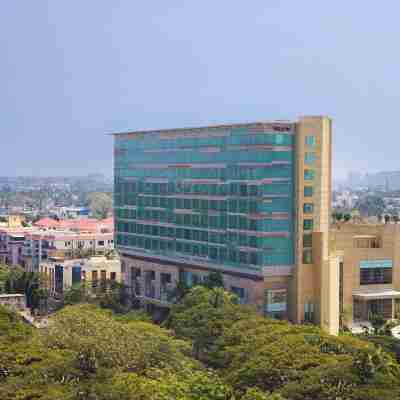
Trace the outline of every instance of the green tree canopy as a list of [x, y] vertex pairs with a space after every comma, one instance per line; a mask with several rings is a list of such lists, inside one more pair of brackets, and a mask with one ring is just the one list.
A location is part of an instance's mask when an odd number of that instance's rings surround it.
[[91, 213], [95, 218], [99, 219], [103, 219], [107, 218], [109, 214], [112, 210], [112, 197], [110, 194], [101, 192], [97, 192], [89, 194], [88, 198], [89, 206]]

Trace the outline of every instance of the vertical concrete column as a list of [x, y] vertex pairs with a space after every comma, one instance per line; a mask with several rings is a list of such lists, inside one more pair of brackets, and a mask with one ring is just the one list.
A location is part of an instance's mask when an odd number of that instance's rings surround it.
[[155, 297], [156, 299], [160, 299], [161, 297], [161, 273], [158, 269], [154, 269], [155, 273]]
[[393, 297], [391, 300], [392, 309], [391, 316], [392, 319], [396, 318], [395, 317], [395, 300]]
[[321, 300], [320, 298], [321, 306], [321, 326], [328, 334], [337, 335], [339, 331], [339, 269], [339, 258], [336, 256], [330, 256], [328, 260], [323, 262], [321, 266]]

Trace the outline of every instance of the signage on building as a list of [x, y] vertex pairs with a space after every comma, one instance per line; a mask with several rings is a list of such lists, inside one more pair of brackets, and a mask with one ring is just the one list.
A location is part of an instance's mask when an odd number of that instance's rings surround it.
[[374, 268], [372, 269], [381, 268], [391, 268], [393, 267], [393, 263], [391, 259], [384, 259], [382, 260], [361, 260], [360, 263], [360, 267], [361, 269], [365, 269]]

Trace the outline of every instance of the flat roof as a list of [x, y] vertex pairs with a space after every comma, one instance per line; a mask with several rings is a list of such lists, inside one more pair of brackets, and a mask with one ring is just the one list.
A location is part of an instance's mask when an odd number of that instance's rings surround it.
[[297, 121], [289, 120], [273, 120], [271, 121], [260, 121], [243, 123], [221, 124], [193, 127], [168, 128], [166, 129], [149, 129], [128, 131], [120, 132], [110, 133], [110, 135], [115, 136], [135, 134], [158, 133], [176, 132], [191, 131], [197, 131], [215, 129], [215, 130], [222, 129], [227, 129], [249, 127], [261, 127], [272, 124], [277, 126], [277, 127], [281, 126], [294, 125]]

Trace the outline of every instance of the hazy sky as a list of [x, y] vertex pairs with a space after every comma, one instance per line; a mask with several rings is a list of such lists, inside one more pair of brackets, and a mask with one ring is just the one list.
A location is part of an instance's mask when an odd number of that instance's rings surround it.
[[369, 170], [400, 169], [398, 127], [393, 118], [400, 113], [400, 26], [399, 21], [400, 5], [397, 1], [246, 0], [190, 0], [125, 0], [2, 0], [0, 11], [0, 175], [69, 175], [99, 172], [111, 174], [112, 160], [112, 139], [105, 133], [130, 129], [175, 127], [214, 123], [293, 118], [306, 114], [328, 114], [334, 119], [334, 170], [337, 177], [344, 176], [349, 169]]

